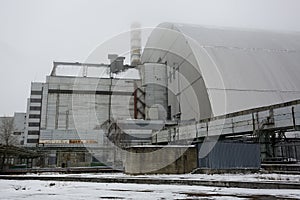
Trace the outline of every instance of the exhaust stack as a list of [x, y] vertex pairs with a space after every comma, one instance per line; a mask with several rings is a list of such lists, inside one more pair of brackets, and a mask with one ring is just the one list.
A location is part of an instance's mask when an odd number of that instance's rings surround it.
[[141, 61], [140, 56], [141, 58], [141, 27], [140, 23], [136, 22], [134, 23], [132, 23], [131, 28], [131, 66], [135, 66], [139, 65]]

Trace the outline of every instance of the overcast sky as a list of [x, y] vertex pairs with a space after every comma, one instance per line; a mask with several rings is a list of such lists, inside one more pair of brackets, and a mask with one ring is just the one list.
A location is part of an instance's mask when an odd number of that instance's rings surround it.
[[300, 0], [190, 0], [87, 0], [0, 0], [0, 88], [1, 92], [0, 99], [0, 115], [11, 115], [15, 112], [26, 112], [26, 99], [29, 95], [31, 81], [45, 81], [45, 77], [50, 73], [53, 61], [84, 62], [90, 53], [100, 44], [118, 34], [128, 31], [132, 22], [139, 21], [143, 27], [154, 27], [162, 22], [175, 22], [219, 26], [225, 26], [247, 28], [289, 31], [300, 31]]

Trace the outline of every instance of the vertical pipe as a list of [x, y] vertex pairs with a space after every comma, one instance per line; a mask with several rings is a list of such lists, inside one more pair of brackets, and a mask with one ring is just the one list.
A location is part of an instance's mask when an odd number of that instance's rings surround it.
[[[110, 79], [109, 88], [109, 100], [108, 105], [109, 103], [108, 112], [108, 120], [110, 126], [111, 120], [111, 99], [112, 93], [111, 89], [112, 85], [112, 80], [113, 76], [112, 78], [111, 65], [109, 68], [110, 71], [109, 72]], [[110, 129], [111, 128], [107, 129], [110, 130]]]
[[256, 129], [255, 126], [255, 122], [254, 113], [252, 113], [252, 122], [253, 132], [254, 134]]
[[296, 126], [295, 117], [294, 107], [292, 107], [292, 114], [293, 126], [294, 130], [296, 130]]
[[68, 130], [69, 126], [69, 110], [67, 110], [66, 113], [66, 130]]
[[[135, 89], [134, 94], [134, 119], [137, 119], [138, 118], [137, 113], [137, 89]], [[135, 88], [137, 88], [136, 86]]]
[[208, 135], [208, 128], [209, 130], [208, 125], [208, 120], [206, 123], [206, 127], [207, 137]]
[[198, 141], [199, 134], [198, 136], [198, 134], [197, 121], [195, 122], [196, 134], [196, 141]]
[[57, 93], [56, 106], [55, 121], [55, 129], [58, 129], [58, 121], [59, 119], [58, 120], [59, 116], [59, 106], [60, 102], [59, 99], [60, 95], [59, 97], [59, 92]]

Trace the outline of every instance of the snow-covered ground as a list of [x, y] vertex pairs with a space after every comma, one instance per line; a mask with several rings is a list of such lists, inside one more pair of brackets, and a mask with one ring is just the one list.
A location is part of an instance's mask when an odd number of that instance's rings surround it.
[[21, 199], [38, 200], [49, 200], [53, 199], [58, 200], [81, 200], [86, 199], [90, 200], [97, 199], [143, 199], [147, 200], [164, 199], [284, 199], [300, 199], [300, 191], [296, 190], [280, 190], [258, 189], [229, 188], [196, 186], [174, 185], [158, 185], [136, 184], [101, 183], [73, 182], [42, 181], [32, 180], [20, 181], [16, 180], [0, 180], [0, 200], [17, 200]]
[[58, 176], [77, 177], [110, 178], [129, 178], [154, 179], [182, 179], [195, 180], [218, 181], [223, 181], [256, 182], [281, 182], [296, 183], [300, 183], [300, 175], [288, 174], [274, 174], [276, 173], [268, 174], [257, 173], [245, 174], [210, 174], [212, 175], [206, 174], [196, 174], [162, 175], [140, 175], [134, 176], [121, 173], [101, 173], [79, 174], [64, 174], [45, 173], [41, 174], [28, 174], [24, 176]]

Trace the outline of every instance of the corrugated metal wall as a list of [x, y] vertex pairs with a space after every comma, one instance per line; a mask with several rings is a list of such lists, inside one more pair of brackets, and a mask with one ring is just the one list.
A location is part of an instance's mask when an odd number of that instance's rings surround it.
[[275, 152], [275, 157], [281, 157], [289, 159], [294, 159], [298, 161], [300, 161], [300, 141], [291, 141], [287, 142], [281, 142], [276, 144], [274, 148]]
[[200, 152], [204, 152], [199, 150], [202, 148], [205, 148], [214, 144], [213, 142], [208, 142], [211, 144], [206, 145], [198, 144], [198, 168], [223, 169], [250, 169], [248, 168], [255, 169], [259, 169], [261, 164], [260, 157], [260, 149], [259, 144], [241, 143], [232, 142], [218, 141], [212, 149], [207, 155], [203, 157]]

